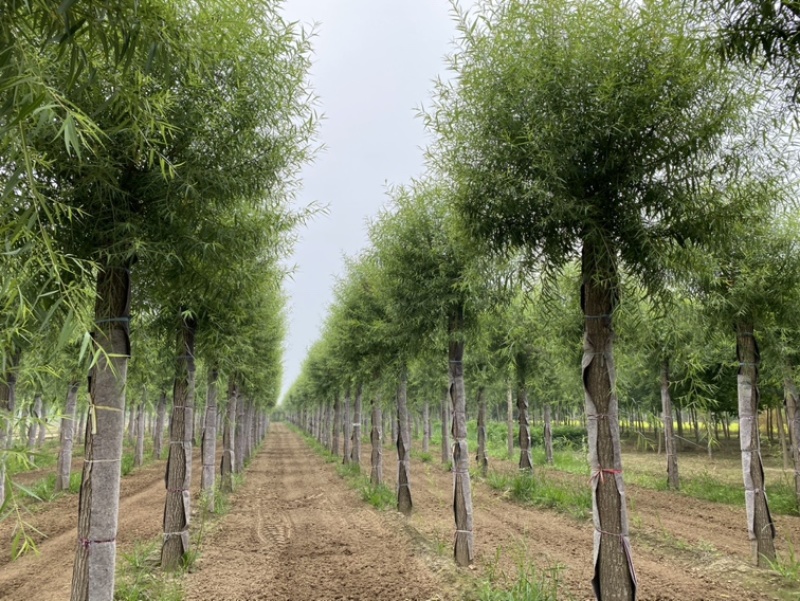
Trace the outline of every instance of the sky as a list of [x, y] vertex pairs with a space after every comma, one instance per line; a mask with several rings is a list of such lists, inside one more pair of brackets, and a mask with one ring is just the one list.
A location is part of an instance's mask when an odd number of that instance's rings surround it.
[[284, 359], [283, 393], [289, 388], [299, 374], [307, 349], [318, 339], [333, 292], [336, 277], [344, 272], [344, 257], [357, 255], [367, 244], [367, 225], [385, 203], [387, 185], [404, 184], [423, 172], [423, 150], [429, 139], [416, 112], [429, 100], [436, 76], [448, 77], [445, 57], [456, 34], [449, 0], [286, 0], [283, 12], [286, 18], [314, 28], [311, 85], [319, 99], [318, 110], [323, 116], [317, 140], [326, 147], [301, 172], [302, 187], [296, 201], [304, 206], [312, 202], [327, 206], [327, 214], [318, 216], [299, 232], [299, 239], [290, 262], [296, 268], [286, 287], [290, 302], [289, 328]]

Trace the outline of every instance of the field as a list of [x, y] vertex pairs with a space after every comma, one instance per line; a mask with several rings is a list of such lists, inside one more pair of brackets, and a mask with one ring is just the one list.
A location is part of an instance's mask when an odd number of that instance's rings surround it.
[[[588, 480], [580, 448], [557, 451], [555, 469], [537, 465], [533, 478], [519, 477], [512, 462], [493, 457], [489, 478], [473, 477], [476, 559], [472, 569], [456, 569], [450, 558], [453, 533], [452, 476], [438, 461], [438, 448], [421, 454], [421, 441], [414, 440], [412, 471], [413, 515], [407, 519], [386, 506], [386, 499], [363, 488], [363, 480], [286, 424], [275, 423], [220, 519], [207, 520], [194, 509], [194, 523], [199, 552], [187, 570], [170, 580], [154, 576], [164, 499], [163, 462], [152, 462], [123, 478], [118, 553], [118, 599], [226, 600], [243, 599], [296, 600], [406, 600], [591, 599], [591, 524], [586, 504]], [[722, 448], [710, 462], [703, 453], [682, 455], [681, 469], [689, 484], [687, 494], [659, 490], [662, 456], [627, 451], [624, 457], [634, 556], [639, 582], [639, 599], [644, 601], [757, 600], [800, 598], [795, 550], [800, 542], [800, 517], [776, 514], [781, 562], [770, 571], [751, 567], [742, 500], [736, 502], [736, 486], [741, 487], [737, 455]], [[12, 519], [0, 524], [0, 598], [7, 601], [68, 599], [76, 533], [77, 495], [65, 494], [35, 505], [26, 519], [37, 532], [38, 551], [11, 562]], [[767, 457], [767, 489], [787, 481], [776, 457]], [[385, 479], [391, 489], [396, 473], [396, 454], [388, 447], [384, 449]], [[706, 489], [720, 492], [716, 502], [697, 497]], [[363, 446], [362, 465], [369, 465], [368, 444]]]

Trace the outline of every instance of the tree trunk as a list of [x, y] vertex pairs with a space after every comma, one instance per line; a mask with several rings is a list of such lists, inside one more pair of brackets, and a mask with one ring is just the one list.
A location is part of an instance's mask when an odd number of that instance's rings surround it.
[[348, 389], [345, 395], [343, 411], [343, 464], [345, 465], [349, 464], [350, 460], [351, 425], [350, 404], [350, 393]]
[[552, 429], [551, 422], [551, 407], [549, 403], [545, 403], [543, 409], [543, 420], [544, 424], [543, 429], [543, 435], [545, 447], [546, 459], [547, 464], [554, 464], [553, 453]]
[[410, 515], [413, 507], [410, 483], [410, 434], [408, 426], [407, 391], [407, 376], [405, 368], [403, 368], [396, 394], [397, 416], [397, 422], [398, 428], [396, 442], [398, 457], [397, 510], [406, 515]]
[[[38, 427], [41, 422], [42, 416], [42, 394], [38, 391], [35, 395], [33, 403], [31, 406], [30, 415], [31, 421], [29, 425], [27, 447], [30, 450], [35, 449], [38, 431]], [[33, 455], [29, 459], [34, 460]]]
[[357, 385], [354, 404], [354, 413], [352, 423], [352, 434], [351, 457], [351, 462], [360, 468], [361, 462], [361, 431], [363, 395], [362, 390], [362, 384]]
[[42, 400], [40, 409], [39, 413], [39, 417], [37, 435], [36, 448], [42, 448], [45, 442], [47, 426], [47, 404]]
[[136, 423], [136, 443], [134, 457], [134, 467], [141, 467], [144, 462], [144, 449], [145, 425], [146, 387], [143, 392], [143, 396], [137, 408]]
[[449, 396], [449, 389], [445, 389], [440, 409], [441, 425], [441, 448], [442, 464], [447, 465], [450, 461], [450, 451], [449, 428], [450, 419], [449, 412], [450, 399]]
[[662, 410], [667, 466], [668, 485], [671, 490], [678, 490], [680, 486], [678, 467], [677, 449], [676, 447], [673, 426], [673, 408], [670, 390], [669, 389], [670, 382], [669, 363], [669, 359], [663, 359], [661, 367], [661, 392]]
[[233, 472], [237, 474], [242, 472], [244, 465], [245, 429], [246, 400], [243, 394], [238, 397], [235, 407], [236, 413], [234, 422], [235, 432], [233, 440], [234, 447], [233, 460]]
[[16, 392], [17, 370], [20, 358], [20, 352], [10, 354], [3, 376], [0, 380], [0, 508], [5, 501], [6, 465], [6, 450], [13, 445], [13, 433], [14, 413], [16, 409]]
[[340, 447], [339, 442], [340, 433], [342, 428], [342, 416], [341, 403], [338, 392], [334, 399], [333, 410], [334, 408], [333, 423], [333, 427], [331, 443], [329, 450], [334, 456], [338, 456]]
[[375, 398], [371, 398], [371, 430], [370, 434], [371, 448], [371, 470], [370, 481], [373, 486], [377, 486], [383, 483], [382, 458], [382, 418], [380, 405]]
[[783, 470], [786, 471], [789, 469], [789, 463], [788, 448], [784, 426], [783, 411], [784, 410], [783, 406], [776, 407], [777, 424], [779, 436], [779, 440], [781, 449], [782, 462]]
[[506, 396], [507, 404], [507, 451], [509, 460], [513, 458], [514, 454], [514, 426], [513, 403], [513, 388], [510, 380], [507, 385], [507, 392]]
[[60, 444], [54, 490], [57, 492], [68, 490], [70, 481], [73, 450], [74, 434], [76, 426], [75, 421], [79, 383], [76, 381], [71, 381], [68, 386], [64, 412], [61, 420], [60, 429]]
[[488, 457], [486, 445], [487, 445], [486, 420], [486, 409], [485, 392], [483, 387], [478, 387], [477, 393], [478, 401], [477, 432], [477, 450], [476, 461], [479, 467], [482, 476], [486, 477], [488, 473]]
[[80, 415], [80, 419], [77, 432], [77, 441], [84, 445], [86, 438], [86, 422], [89, 409], [88, 407], [79, 411]]
[[226, 409], [223, 430], [223, 452], [220, 471], [221, 485], [222, 492], [233, 492], [233, 482], [232, 477], [235, 470], [235, 427], [237, 411], [238, 389], [236, 383], [236, 377], [232, 374], [229, 378]]
[[449, 350], [450, 392], [453, 410], [452, 431], [454, 443], [453, 450], [454, 498], [453, 504], [456, 529], [454, 547], [454, 556], [457, 566], [469, 566], [474, 560], [473, 519], [473, 509], [469, 468], [469, 458], [467, 438], [466, 401], [463, 366], [464, 343], [462, 337], [464, 316], [463, 309], [451, 316], [449, 328], [450, 334]]
[[586, 410], [593, 504], [595, 574], [592, 582], [596, 598], [605, 601], [635, 601], [637, 584], [631, 554], [622, 467], [613, 347], [612, 314], [615, 308], [618, 278], [612, 257], [608, 255], [608, 250], [593, 246], [591, 241], [585, 240], [582, 261], [582, 304], [585, 320], [584, 350], [582, 368]]
[[167, 394], [166, 390], [163, 390], [160, 395], [157, 410], [156, 420], [153, 438], [154, 443], [153, 450], [153, 457], [158, 460], [162, 459], [163, 453], [163, 437], [167, 400]]
[[164, 570], [176, 570], [190, 548], [189, 528], [190, 520], [190, 492], [194, 427], [195, 368], [194, 347], [196, 324], [193, 318], [187, 317], [183, 311], [177, 337], [177, 362], [173, 393], [173, 406], [170, 430], [170, 441], [165, 482], [167, 490], [163, 522], [163, 541], [161, 555], [161, 565]]
[[753, 332], [753, 324], [748, 322], [739, 322], [736, 327], [737, 357], [739, 362], [738, 383], [738, 402], [740, 433], [740, 443], [745, 493], [748, 535], [750, 539], [756, 564], [764, 568], [776, 559], [774, 543], [775, 530], [769, 510], [765, 490], [764, 476], [760, 450], [758, 415], [760, 396], [758, 378], [759, 374], [760, 354], [757, 342]]
[[215, 490], [215, 467], [217, 426], [218, 369], [213, 365], [208, 372], [207, 396], [206, 403], [205, 422], [202, 437], [201, 453], [202, 457], [201, 490], [205, 496], [206, 508], [209, 512], [214, 512], [215, 502], [214, 498]]
[[430, 404], [428, 400], [425, 400], [423, 408], [423, 453], [430, 453], [431, 428], [430, 409]]
[[531, 451], [531, 445], [530, 430], [528, 416], [528, 409], [529, 405], [525, 380], [525, 366], [518, 363], [517, 367], [518, 385], [517, 406], [518, 410], [519, 436], [520, 455], [518, 467], [522, 471], [533, 472], [533, 465]]
[[113, 600], [121, 463], [124, 430], [125, 392], [128, 360], [130, 355], [129, 320], [130, 296], [130, 274], [129, 269], [104, 265], [98, 272], [96, 286], [95, 320], [96, 330], [92, 338], [97, 359], [90, 382], [90, 422], [87, 426], [79, 505], [77, 540], [71, 588], [71, 601], [109, 601]]

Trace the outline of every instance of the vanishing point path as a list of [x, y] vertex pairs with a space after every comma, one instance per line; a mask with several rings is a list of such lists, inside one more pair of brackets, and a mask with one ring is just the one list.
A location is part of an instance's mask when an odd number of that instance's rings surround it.
[[418, 600], [449, 600], [453, 586], [442, 581], [415, 549], [411, 536], [404, 529], [402, 520], [397, 512], [378, 512], [363, 502], [357, 492], [349, 489], [337, 474], [334, 466], [321, 458], [297, 434], [280, 422], [271, 426], [265, 445], [255, 457], [246, 473], [246, 481], [232, 498], [232, 508], [205, 538], [197, 571], [185, 577], [186, 601], [257, 600], [283, 601]]

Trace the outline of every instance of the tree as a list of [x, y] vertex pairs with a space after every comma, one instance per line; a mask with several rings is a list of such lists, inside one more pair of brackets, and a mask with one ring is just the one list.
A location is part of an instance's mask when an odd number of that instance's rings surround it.
[[532, 257], [541, 257], [548, 273], [577, 258], [581, 266], [581, 304], [584, 315], [584, 352], [582, 366], [592, 479], [595, 558], [594, 593], [604, 600], [634, 600], [637, 587], [630, 550], [619, 438], [612, 324], [619, 293], [620, 266], [657, 289], [662, 261], [676, 245], [706, 238], [720, 223], [721, 198], [714, 195], [698, 196], [702, 181], [731, 172], [736, 163], [727, 143], [738, 137], [743, 113], [753, 95], [735, 87], [731, 72], [711, 60], [708, 44], [694, 36], [699, 29], [677, 2], [654, 3], [532, 0], [483, 5], [479, 18], [459, 17], [461, 37], [451, 63], [459, 78], [438, 85], [436, 101], [427, 120], [438, 135], [431, 157], [458, 187], [453, 202], [472, 234], [500, 254], [519, 248]]

